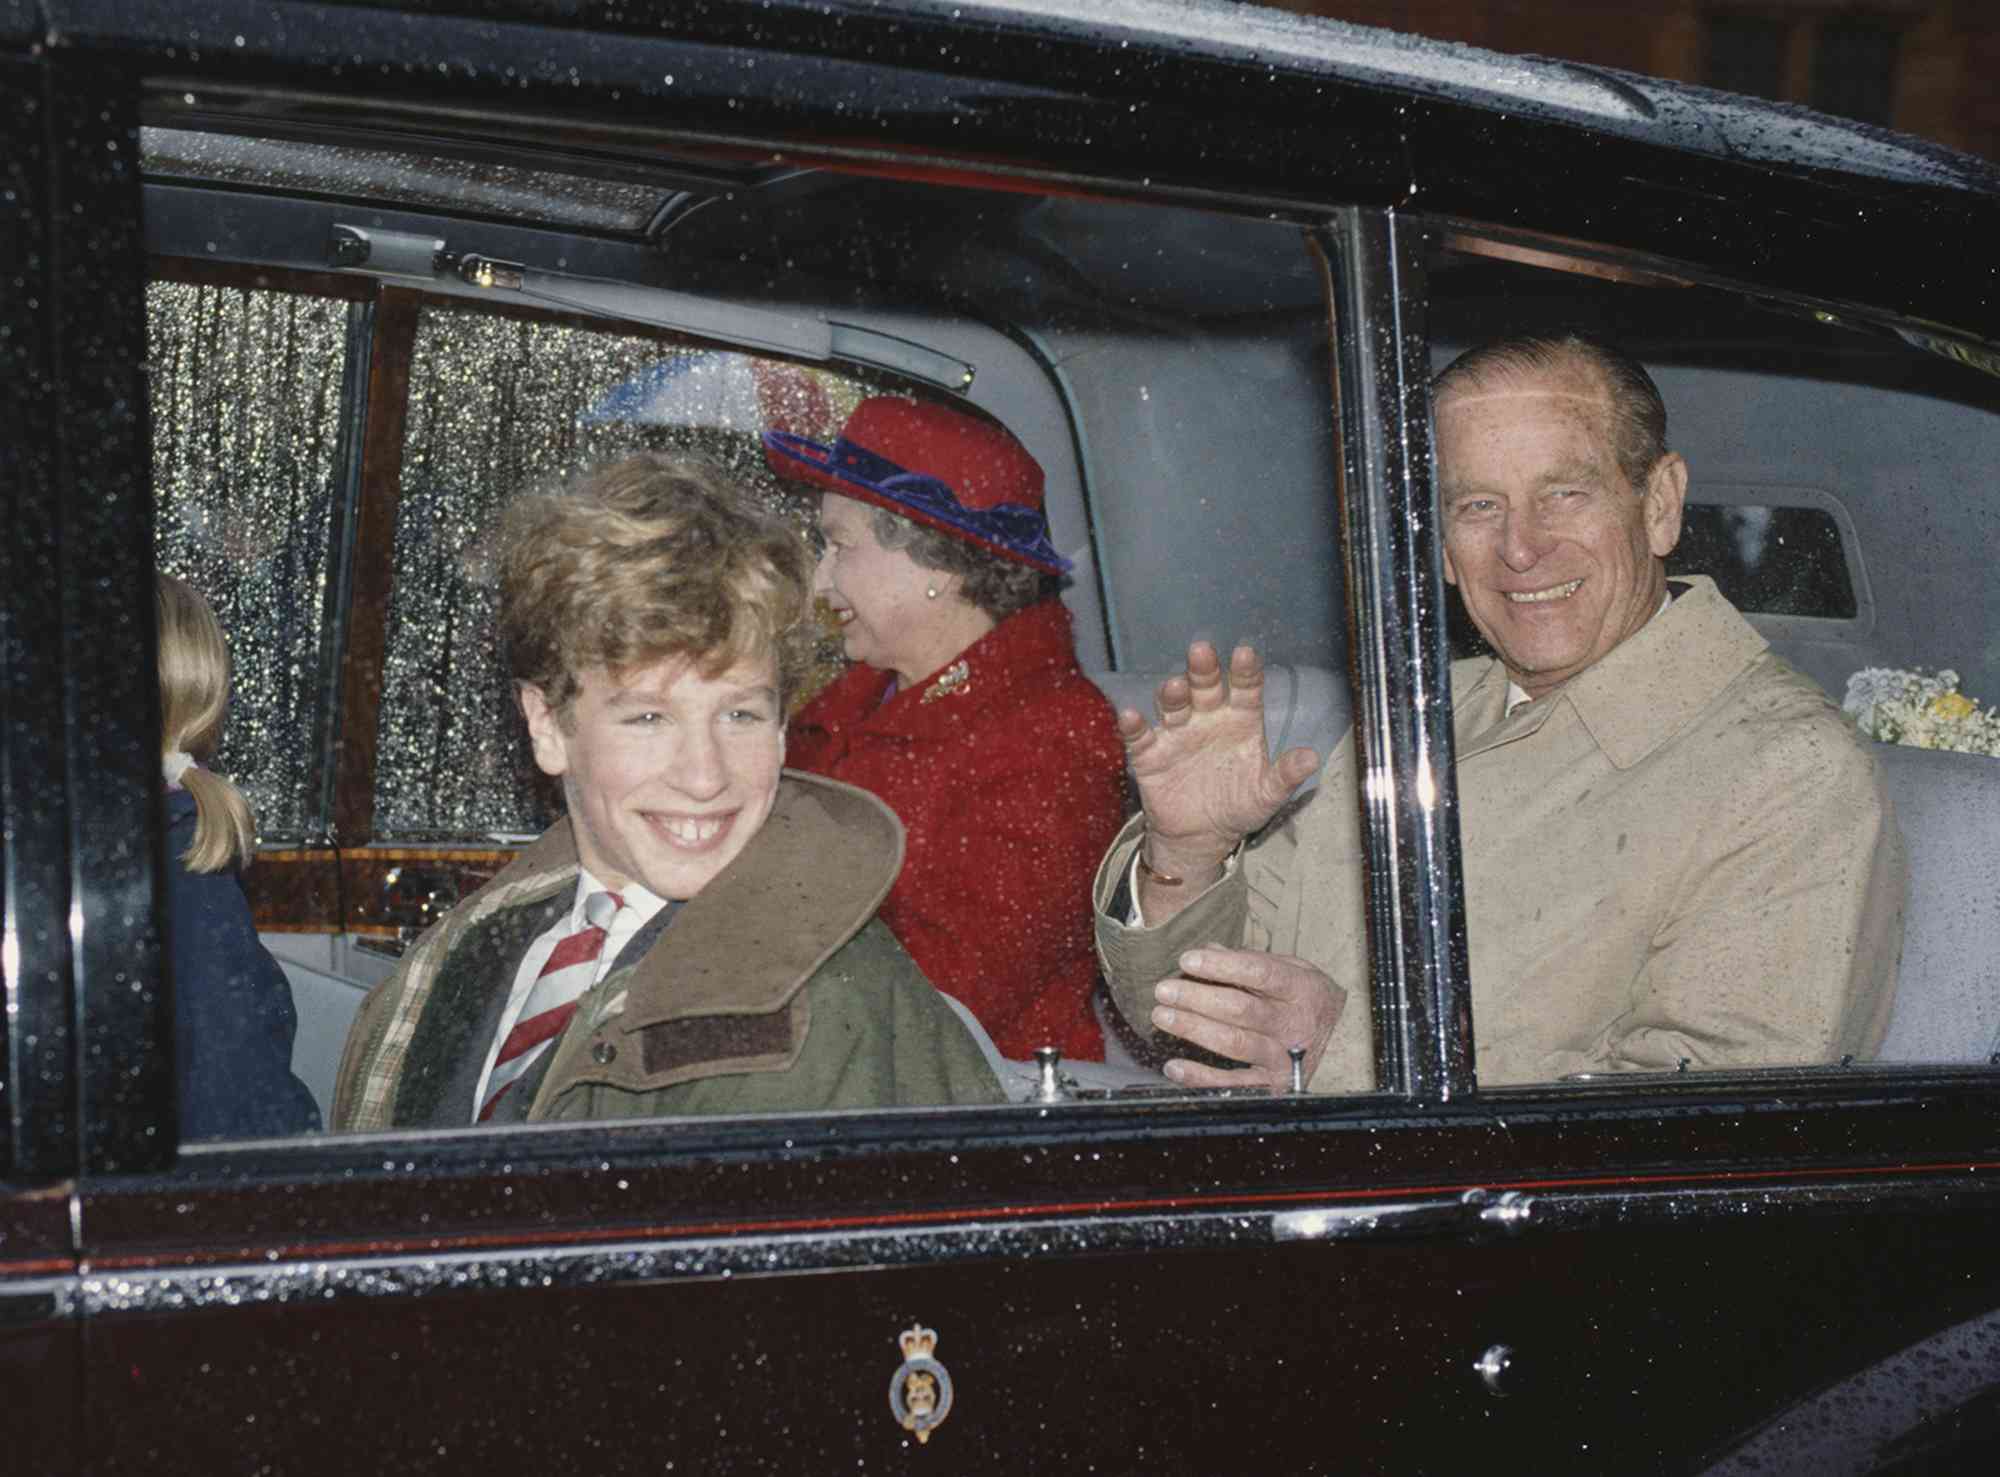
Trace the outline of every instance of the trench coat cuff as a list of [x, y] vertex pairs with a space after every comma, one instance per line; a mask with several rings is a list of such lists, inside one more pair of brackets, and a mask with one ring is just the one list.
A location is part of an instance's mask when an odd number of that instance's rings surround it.
[[1178, 957], [1189, 948], [1211, 944], [1234, 948], [1241, 945], [1248, 916], [1248, 891], [1242, 865], [1234, 866], [1166, 923], [1153, 928], [1129, 924], [1129, 889], [1126, 883], [1143, 831], [1143, 815], [1127, 823], [1101, 862], [1094, 886], [1096, 946], [1120, 1035], [1143, 1065], [1154, 1067], [1175, 1056], [1208, 1056], [1178, 1037], [1154, 1029], [1150, 1021], [1155, 983], [1179, 972]]

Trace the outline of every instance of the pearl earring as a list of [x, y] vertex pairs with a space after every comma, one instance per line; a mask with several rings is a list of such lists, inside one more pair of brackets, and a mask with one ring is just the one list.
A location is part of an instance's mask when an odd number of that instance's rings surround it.
[[926, 595], [928, 599], [934, 599], [938, 598], [940, 592], [936, 586], [927, 586]]

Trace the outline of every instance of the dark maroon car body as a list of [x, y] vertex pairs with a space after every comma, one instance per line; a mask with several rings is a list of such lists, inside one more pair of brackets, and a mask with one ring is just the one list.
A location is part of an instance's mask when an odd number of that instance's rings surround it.
[[[12, 1400], [4, 1466], [21, 1472], [567, 1471], [1558, 1472], [1990, 1470], [2000, 1425], [2000, 1080], [1987, 1064], [1827, 1068], [1481, 1090], [1475, 1073], [1454, 802], [1416, 784], [1451, 748], [1439, 705], [1450, 640], [1431, 513], [1425, 267], [1445, 221], [1748, 285], [1807, 314], [1828, 302], [1918, 326], [1974, 357], [2000, 343], [2000, 183], [1963, 158], [1884, 166], [1824, 119], [1766, 117], [1751, 138], [1746, 103], [1554, 64], [1494, 60], [1491, 89], [1363, 32], [1235, 33], [1220, 9], [1024, 8], [792, 0], [664, 6], [0, 0], [0, 407], [0, 819], [4, 819], [5, 1055], [0, 1064], [0, 1368]], [[814, 171], [834, 189], [903, 185], [1196, 207], [1286, 222], [1324, 245], [1342, 484], [1323, 490], [1347, 542], [1343, 599], [1364, 738], [1390, 780], [1369, 813], [1375, 1006], [1387, 1091], [1363, 1098], [1138, 1095], [931, 1113], [178, 1146], [162, 946], [150, 573], [154, 565], [144, 288], [158, 257], [199, 258], [206, 237], [147, 195], [136, 148], [140, 123], [569, 153], [615, 173], [671, 140], [683, 156]], [[885, 1401], [911, 1326], [933, 1328], [954, 1396], [949, 1418], [918, 1443]], [[1564, 87], [1608, 101], [1593, 120], [1535, 101]], [[230, 196], [217, 190], [207, 219], [229, 257]]]

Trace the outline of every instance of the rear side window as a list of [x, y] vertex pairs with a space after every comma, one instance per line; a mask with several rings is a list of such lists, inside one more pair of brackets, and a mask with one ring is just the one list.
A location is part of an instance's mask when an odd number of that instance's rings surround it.
[[322, 738], [328, 729], [329, 595], [335, 584], [335, 536], [347, 455], [343, 438], [343, 382], [351, 335], [360, 332], [366, 308], [337, 298], [255, 287], [155, 281], [148, 288], [148, 327], [158, 565], [204, 592], [230, 638], [233, 698], [217, 762], [249, 798], [263, 839], [294, 841], [326, 833]]
[[1858, 607], [1838, 524], [1826, 509], [1760, 503], [1722, 504], [1689, 503], [1684, 510], [1680, 542], [1668, 562], [1669, 574], [1706, 573], [1738, 610], [1760, 614], [1847, 620], [1856, 618]]

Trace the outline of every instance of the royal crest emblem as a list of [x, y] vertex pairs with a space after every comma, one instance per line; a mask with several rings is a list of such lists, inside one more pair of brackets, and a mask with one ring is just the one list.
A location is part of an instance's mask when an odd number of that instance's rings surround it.
[[889, 1393], [890, 1410], [904, 1430], [912, 1432], [920, 1443], [926, 1443], [932, 1431], [947, 1419], [954, 1399], [951, 1377], [945, 1367], [932, 1356], [937, 1342], [936, 1331], [915, 1324], [899, 1336], [904, 1359], [892, 1378]]
[[941, 698], [969, 691], [971, 675], [968, 662], [961, 658], [949, 666], [924, 690], [919, 705], [924, 705]]

